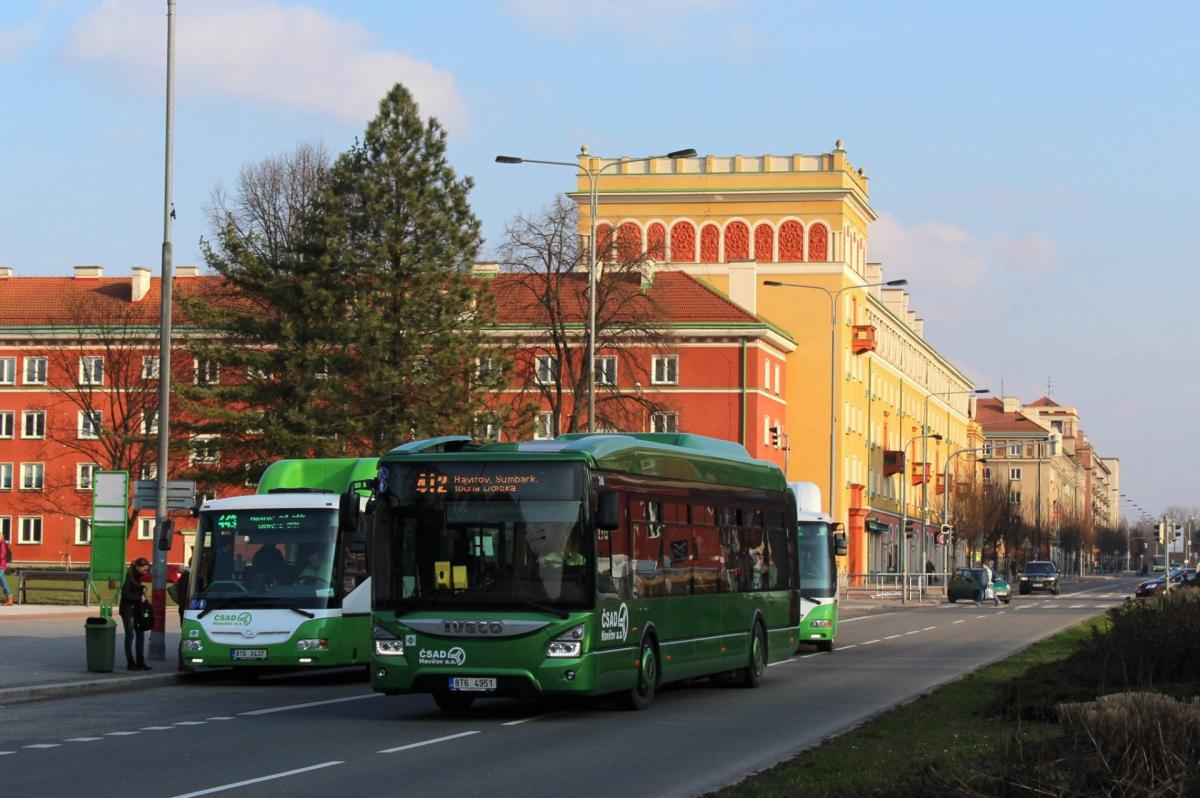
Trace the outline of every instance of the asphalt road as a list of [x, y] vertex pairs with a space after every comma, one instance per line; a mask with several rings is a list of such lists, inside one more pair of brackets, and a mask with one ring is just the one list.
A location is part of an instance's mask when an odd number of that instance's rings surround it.
[[445, 717], [426, 696], [384, 697], [371, 693], [360, 672], [265, 679], [254, 685], [211, 682], [17, 705], [0, 710], [0, 765], [5, 793], [33, 796], [87, 792], [105, 795], [132, 792], [145, 796], [366, 794], [445, 797], [472, 793], [507, 796], [693, 796], [738, 780], [889, 708], [1121, 602], [1138, 579], [1088, 578], [1066, 586], [1063, 595], [1014, 596], [1011, 604], [997, 608], [964, 603], [894, 609], [845, 620], [833, 654], [804, 653], [771, 667], [760, 689], [704, 684], [663, 690], [648, 712], [618, 712], [609, 701], [589, 700], [567, 705], [483, 699], [463, 717]]

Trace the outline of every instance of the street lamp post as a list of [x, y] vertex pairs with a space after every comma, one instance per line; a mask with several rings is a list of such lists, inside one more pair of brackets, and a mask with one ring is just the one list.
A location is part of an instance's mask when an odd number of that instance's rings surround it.
[[[495, 161], [502, 164], [516, 164], [529, 163], [566, 166], [583, 170], [589, 181], [589, 202], [590, 224], [588, 273], [589, 313], [587, 347], [588, 398], [588, 411], [587, 432], [595, 432], [595, 375], [597, 294], [596, 243], [595, 239], [598, 205], [598, 181], [602, 173], [608, 169], [621, 164], [649, 161], [664, 157], [671, 159], [693, 157], [697, 154], [695, 149], [689, 148], [670, 152], [664, 155], [614, 160], [595, 170], [576, 162], [534, 159], [501, 155], [496, 156]], [[581, 148], [580, 157], [588, 155], [586, 146]]]
[[825, 293], [830, 303], [831, 330], [830, 403], [829, 467], [828, 482], [828, 510], [830, 517], [836, 521], [835, 508], [835, 442], [837, 425], [836, 402], [836, 384], [837, 362], [836, 352], [837, 336], [837, 300], [844, 291], [882, 286], [887, 287], [899, 287], [909, 284], [905, 278], [888, 281], [849, 286], [833, 291], [822, 286], [792, 283], [773, 280], [765, 280], [763, 285], [774, 287], [786, 287], [816, 290]]
[[920, 439], [932, 438], [939, 441], [943, 439], [942, 435], [924, 432], [912, 437], [904, 447], [902, 456], [905, 470], [902, 474], [901, 493], [900, 544], [900, 561], [902, 580], [902, 603], [906, 603], [908, 594], [908, 586], [907, 579], [908, 575], [907, 538], [907, 485], [910, 478], [909, 474], [907, 453], [910, 446]]
[[[947, 526], [952, 526], [952, 511], [953, 507], [950, 501], [950, 484], [949, 480], [950, 464], [954, 457], [963, 454], [978, 453], [987, 451], [989, 447], [977, 447], [956, 450], [955, 452], [948, 454], [944, 468], [945, 504], [943, 515]], [[947, 557], [953, 557], [954, 535], [953, 528], [948, 533], [946, 549], [945, 553]], [[944, 570], [948, 573], [953, 561], [952, 559], [946, 566]]]

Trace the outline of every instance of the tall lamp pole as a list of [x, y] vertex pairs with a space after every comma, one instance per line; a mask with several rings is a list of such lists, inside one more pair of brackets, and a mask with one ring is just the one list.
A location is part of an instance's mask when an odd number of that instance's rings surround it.
[[908, 575], [907, 538], [907, 485], [910, 478], [909, 474], [907, 453], [910, 446], [920, 439], [931, 438], [939, 441], [943, 439], [940, 434], [924, 432], [911, 438], [903, 449], [904, 472], [902, 473], [901, 494], [900, 545], [900, 563], [902, 579], [902, 603], [907, 602], [908, 590], [907, 579]]
[[887, 281], [848, 286], [833, 291], [822, 286], [785, 282], [773, 280], [765, 280], [763, 286], [796, 288], [820, 291], [826, 295], [830, 303], [831, 338], [830, 343], [830, 418], [828, 478], [828, 514], [836, 521], [835, 509], [836, 505], [835, 492], [835, 447], [837, 424], [836, 404], [837, 344], [837, 317], [838, 299], [844, 291], [877, 287], [900, 287], [909, 284], [905, 278]]
[[[495, 156], [495, 162], [503, 164], [517, 164], [528, 163], [565, 166], [582, 170], [589, 179], [589, 205], [590, 219], [588, 279], [589, 307], [588, 337], [587, 342], [588, 406], [587, 432], [595, 432], [595, 375], [597, 294], [596, 227], [598, 211], [598, 183], [600, 175], [608, 169], [622, 164], [649, 161], [664, 157], [671, 159], [693, 157], [697, 154], [695, 149], [689, 148], [670, 152], [665, 155], [648, 156], [639, 158], [613, 160], [596, 170], [576, 162], [535, 159], [501, 155]], [[580, 157], [588, 155], [587, 150], [584, 146], [580, 153]]]
[[[161, 296], [160, 327], [158, 428], [156, 482], [156, 540], [165, 537], [167, 523], [169, 412], [169, 398], [171, 370], [172, 300], [172, 215], [173, 108], [175, 0], [167, 0], [167, 49], [164, 194], [160, 290]], [[165, 661], [166, 569], [168, 551], [156, 544], [153, 553], [152, 578], [152, 604], [155, 618], [148, 651], [151, 660]]]
[[[963, 454], [980, 453], [988, 451], [990, 447], [977, 447], [957, 450], [947, 455], [944, 471], [945, 500], [944, 515], [945, 522], [948, 526], [952, 526], [952, 514], [953, 506], [950, 500], [950, 483], [949, 478], [951, 461], [957, 456]], [[952, 528], [948, 534], [945, 555], [951, 558], [944, 569], [947, 574], [954, 563], [954, 533]]]

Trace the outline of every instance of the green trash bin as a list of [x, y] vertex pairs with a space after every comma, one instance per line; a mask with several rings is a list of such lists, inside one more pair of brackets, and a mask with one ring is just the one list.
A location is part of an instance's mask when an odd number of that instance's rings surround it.
[[116, 622], [110, 617], [90, 617], [85, 620], [85, 637], [87, 670], [91, 672], [107, 673], [114, 671], [116, 626]]

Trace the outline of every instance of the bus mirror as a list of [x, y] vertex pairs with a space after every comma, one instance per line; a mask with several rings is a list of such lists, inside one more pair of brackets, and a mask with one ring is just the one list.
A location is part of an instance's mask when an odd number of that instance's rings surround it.
[[620, 524], [619, 499], [619, 494], [614, 491], [605, 490], [600, 492], [598, 496], [595, 525], [598, 529], [610, 531], [618, 529]]
[[157, 548], [162, 551], [170, 551], [173, 543], [174, 529], [174, 521], [171, 519], [164, 519], [159, 529]]
[[840, 531], [834, 534], [833, 543], [834, 541], [834, 551], [837, 556], [845, 556], [848, 552], [848, 540], [846, 534]]
[[339, 508], [339, 529], [344, 532], [356, 530], [359, 526], [360, 506], [360, 498], [357, 492], [352, 489], [340, 495]]
[[349, 531], [348, 542], [349, 550], [354, 553], [365, 553], [368, 549], [370, 531], [368, 524], [360, 524], [354, 529]]

